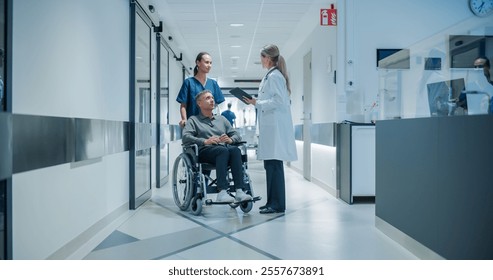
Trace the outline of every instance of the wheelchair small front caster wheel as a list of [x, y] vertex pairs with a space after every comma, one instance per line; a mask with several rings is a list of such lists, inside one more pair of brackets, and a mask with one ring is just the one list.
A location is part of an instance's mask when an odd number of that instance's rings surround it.
[[194, 196], [191, 201], [191, 205], [190, 206], [192, 214], [196, 215], [196, 216], [200, 215], [200, 214], [202, 210], [202, 199], [195, 196]]
[[253, 207], [253, 202], [251, 201], [246, 201], [248, 202], [244, 202], [240, 203], [240, 209], [245, 213], [246, 213], [250, 212]]

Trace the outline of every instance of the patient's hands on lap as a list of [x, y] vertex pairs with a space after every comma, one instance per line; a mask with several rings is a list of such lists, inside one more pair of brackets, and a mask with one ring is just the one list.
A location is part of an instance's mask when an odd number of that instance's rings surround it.
[[233, 142], [231, 138], [225, 134], [224, 134], [220, 136], [212, 136], [209, 138], [205, 140], [204, 144], [207, 145], [216, 145], [222, 143], [230, 144]]

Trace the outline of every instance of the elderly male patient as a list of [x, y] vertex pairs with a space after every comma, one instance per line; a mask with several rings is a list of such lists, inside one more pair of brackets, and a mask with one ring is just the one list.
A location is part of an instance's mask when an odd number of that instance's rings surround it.
[[[199, 115], [191, 116], [186, 123], [183, 131], [182, 142], [184, 145], [197, 144], [199, 148], [199, 162], [213, 164], [216, 168], [217, 184], [219, 191], [216, 201], [229, 203], [247, 201], [253, 198], [243, 191], [243, 178], [241, 152], [239, 148], [231, 144], [241, 141], [241, 137], [235, 130], [227, 119], [220, 115], [214, 115], [213, 112], [215, 105], [214, 99], [212, 94], [209, 90], [205, 90], [196, 95], [196, 101], [200, 111]], [[228, 165], [230, 165], [236, 192], [234, 200], [227, 192], [229, 185], [227, 181], [227, 173]]]

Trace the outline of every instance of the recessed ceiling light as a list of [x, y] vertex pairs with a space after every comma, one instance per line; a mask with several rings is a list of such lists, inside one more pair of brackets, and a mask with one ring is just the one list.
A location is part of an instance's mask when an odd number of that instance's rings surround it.
[[238, 45], [232, 45], [231, 48], [239, 48], [242, 46]]
[[239, 56], [232, 56], [231, 59], [238, 59], [241, 57]]
[[233, 27], [241, 27], [245, 25], [241, 23], [240, 23], [231, 23], [230, 26]]

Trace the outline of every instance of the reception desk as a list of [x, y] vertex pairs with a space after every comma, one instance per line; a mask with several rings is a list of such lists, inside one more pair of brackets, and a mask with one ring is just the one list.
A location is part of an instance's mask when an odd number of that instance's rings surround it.
[[376, 125], [376, 197], [375, 206], [377, 227], [399, 242], [422, 258], [469, 259], [493, 259], [493, 115], [479, 115], [378, 121]]

